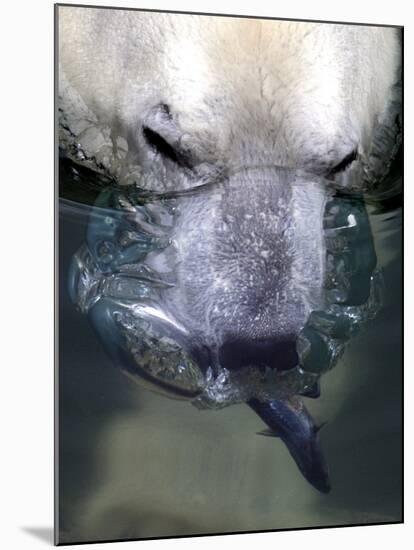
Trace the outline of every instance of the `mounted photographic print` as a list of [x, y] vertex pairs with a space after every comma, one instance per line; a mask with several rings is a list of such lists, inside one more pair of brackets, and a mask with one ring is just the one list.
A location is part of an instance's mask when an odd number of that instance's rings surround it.
[[74, 6], [56, 5], [56, 105], [58, 316], [56, 380], [56, 544], [61, 544], [402, 522], [402, 27]]

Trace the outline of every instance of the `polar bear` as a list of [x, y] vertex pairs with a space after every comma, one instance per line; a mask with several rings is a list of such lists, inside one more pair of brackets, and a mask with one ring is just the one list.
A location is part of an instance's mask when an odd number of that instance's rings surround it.
[[[128, 202], [121, 190], [133, 187], [159, 193], [177, 193], [179, 217], [155, 205], [156, 215], [172, 222], [168, 243], [142, 256], [142, 243], [136, 233], [126, 252], [117, 237], [119, 218], [92, 219], [87, 249], [77, 256], [72, 275], [74, 298], [90, 318], [115, 359], [128, 372], [163, 392], [192, 400], [198, 407], [215, 407], [246, 401], [286, 444], [305, 477], [320, 491], [329, 491], [328, 473], [320, 449], [318, 431], [296, 394], [317, 395], [317, 377], [335, 363], [345, 340], [355, 331], [354, 320], [361, 320], [360, 307], [372, 300], [375, 257], [369, 235], [364, 238], [362, 255], [341, 257], [329, 246], [329, 231], [368, 227], [363, 208], [351, 206], [344, 217], [333, 194], [359, 193], [375, 187], [387, 171], [400, 142], [400, 36], [397, 28], [81, 8], [59, 7], [59, 143], [64, 155], [78, 164], [115, 179], [120, 190], [116, 198], [116, 208]], [[133, 277], [147, 282], [162, 279], [167, 290], [155, 291], [151, 282], [131, 307], [124, 300], [134, 291], [125, 280], [125, 268], [140, 264]], [[136, 351], [138, 338], [147, 341], [142, 319], [177, 364], [159, 367], [159, 350]], [[97, 282], [105, 286], [107, 294], [96, 295]], [[194, 191], [218, 184], [211, 193]], [[174, 282], [165, 280], [174, 271]]]

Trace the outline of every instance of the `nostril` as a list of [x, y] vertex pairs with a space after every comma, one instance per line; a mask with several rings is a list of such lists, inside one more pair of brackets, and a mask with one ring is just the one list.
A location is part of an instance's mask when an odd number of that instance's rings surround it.
[[221, 347], [219, 353], [219, 360], [222, 367], [232, 370], [250, 366], [258, 366], [269, 367], [279, 371], [294, 368], [298, 363], [298, 358], [296, 350], [296, 337], [292, 336], [291, 338], [286, 338], [282, 340], [273, 338], [259, 339], [249, 339], [235, 338], [225, 341]]

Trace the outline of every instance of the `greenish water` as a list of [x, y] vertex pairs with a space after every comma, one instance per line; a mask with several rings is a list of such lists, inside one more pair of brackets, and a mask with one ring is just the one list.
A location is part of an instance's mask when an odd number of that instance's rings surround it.
[[[60, 291], [59, 300], [59, 514], [60, 542], [71, 542], [320, 526], [389, 522], [401, 521], [402, 489], [401, 448], [402, 444], [401, 271], [401, 230], [402, 214], [399, 201], [394, 197], [380, 207], [372, 205], [368, 207], [379, 262], [384, 274], [384, 305], [378, 316], [352, 340], [339, 364], [322, 378], [320, 399], [306, 399], [306, 404], [317, 420], [326, 424], [321, 433], [322, 444], [330, 470], [332, 489], [328, 495], [319, 494], [304, 479], [281, 441], [256, 435], [263, 427], [261, 420], [245, 405], [236, 405], [217, 411], [200, 411], [185, 402], [176, 401], [145, 391], [112, 366], [86, 317], [79, 314], [70, 301], [67, 290], [67, 276], [70, 259], [85, 239], [88, 208], [68, 208], [68, 202], [61, 202], [59, 248]], [[65, 198], [91, 204], [99, 189], [93, 185], [64, 192]]]

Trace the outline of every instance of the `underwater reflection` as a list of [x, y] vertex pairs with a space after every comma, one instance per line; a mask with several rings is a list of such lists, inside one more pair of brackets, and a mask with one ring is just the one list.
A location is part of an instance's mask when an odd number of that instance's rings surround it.
[[[197, 315], [189, 320], [172, 307], [177, 300], [177, 287], [184, 288], [174, 269], [179, 262], [180, 235], [174, 232], [179, 219], [208, 193], [208, 201], [227, 200], [238, 192], [225, 185], [188, 194], [157, 197], [137, 194], [136, 189], [99, 188], [92, 207], [61, 200], [61, 273], [68, 273], [71, 298], [88, 317], [89, 321], [70, 309], [67, 292], [62, 284], [63, 326], [72, 339], [81, 329], [82, 338], [71, 354], [72, 364], [92, 363], [81, 375], [88, 388], [81, 412], [95, 428], [83, 426], [85, 456], [89, 456], [93, 474], [85, 497], [72, 497], [86, 517], [69, 522], [75, 511], [65, 512], [68, 540], [81, 530], [83, 538], [100, 539], [156, 536], [342, 523], [389, 521], [399, 517], [398, 476], [383, 475], [380, 487], [373, 483], [373, 473], [391, 462], [398, 475], [400, 385], [397, 358], [392, 356], [387, 378], [385, 339], [399, 351], [399, 257], [385, 265], [384, 282], [376, 267], [374, 243], [389, 231], [389, 241], [377, 254], [399, 248], [398, 210], [375, 226], [361, 197], [328, 195], [315, 184], [323, 232], [324, 267], [319, 286], [309, 295], [300, 287], [280, 286], [280, 292], [295, 303], [295, 327], [289, 326], [282, 337], [265, 345], [239, 344], [230, 339], [235, 353], [226, 353], [227, 335], [217, 331], [214, 315], [210, 320], [211, 332], [200, 330]], [[330, 473], [332, 489], [329, 505], [310, 488], [306, 490], [285, 448], [272, 439], [255, 436], [263, 427], [247, 408], [232, 405], [247, 402], [284, 442], [305, 477], [320, 490], [329, 489], [325, 459], [321, 456], [318, 426], [327, 420], [322, 437]], [[200, 413], [186, 403], [165, 399], [131, 386], [113, 368], [113, 362], [146, 387], [175, 398], [188, 400], [207, 413]], [[387, 405], [380, 427], [375, 419], [380, 396]], [[303, 175], [283, 174], [291, 183], [295, 177], [300, 198]], [[376, 438], [385, 430], [391, 447], [387, 450]], [[292, 244], [305, 232], [298, 222], [292, 233]], [[91, 327], [96, 331], [110, 355], [103, 355]], [[61, 406], [61, 420], [78, 414]], [[70, 368], [62, 347], [60, 369]], [[232, 364], [233, 355], [246, 359], [239, 368]], [[384, 309], [378, 314], [381, 290], [384, 285]], [[366, 491], [357, 506], [357, 487]], [[361, 454], [356, 453], [352, 441], [360, 441]], [[374, 453], [381, 452], [383, 460], [375, 464]], [[378, 495], [385, 491], [388, 496], [377, 504]], [[81, 467], [73, 479], [86, 476]], [[307, 257], [315, 256], [310, 242]], [[266, 180], [256, 183], [267, 191]], [[259, 364], [252, 363], [254, 356], [261, 356]], [[107, 518], [115, 516], [119, 519], [110, 524]], [[362, 334], [357, 332], [370, 319]], [[350, 491], [349, 476], [355, 481]], [[94, 394], [96, 383], [102, 392]], [[315, 423], [307, 409], [319, 420]]]

